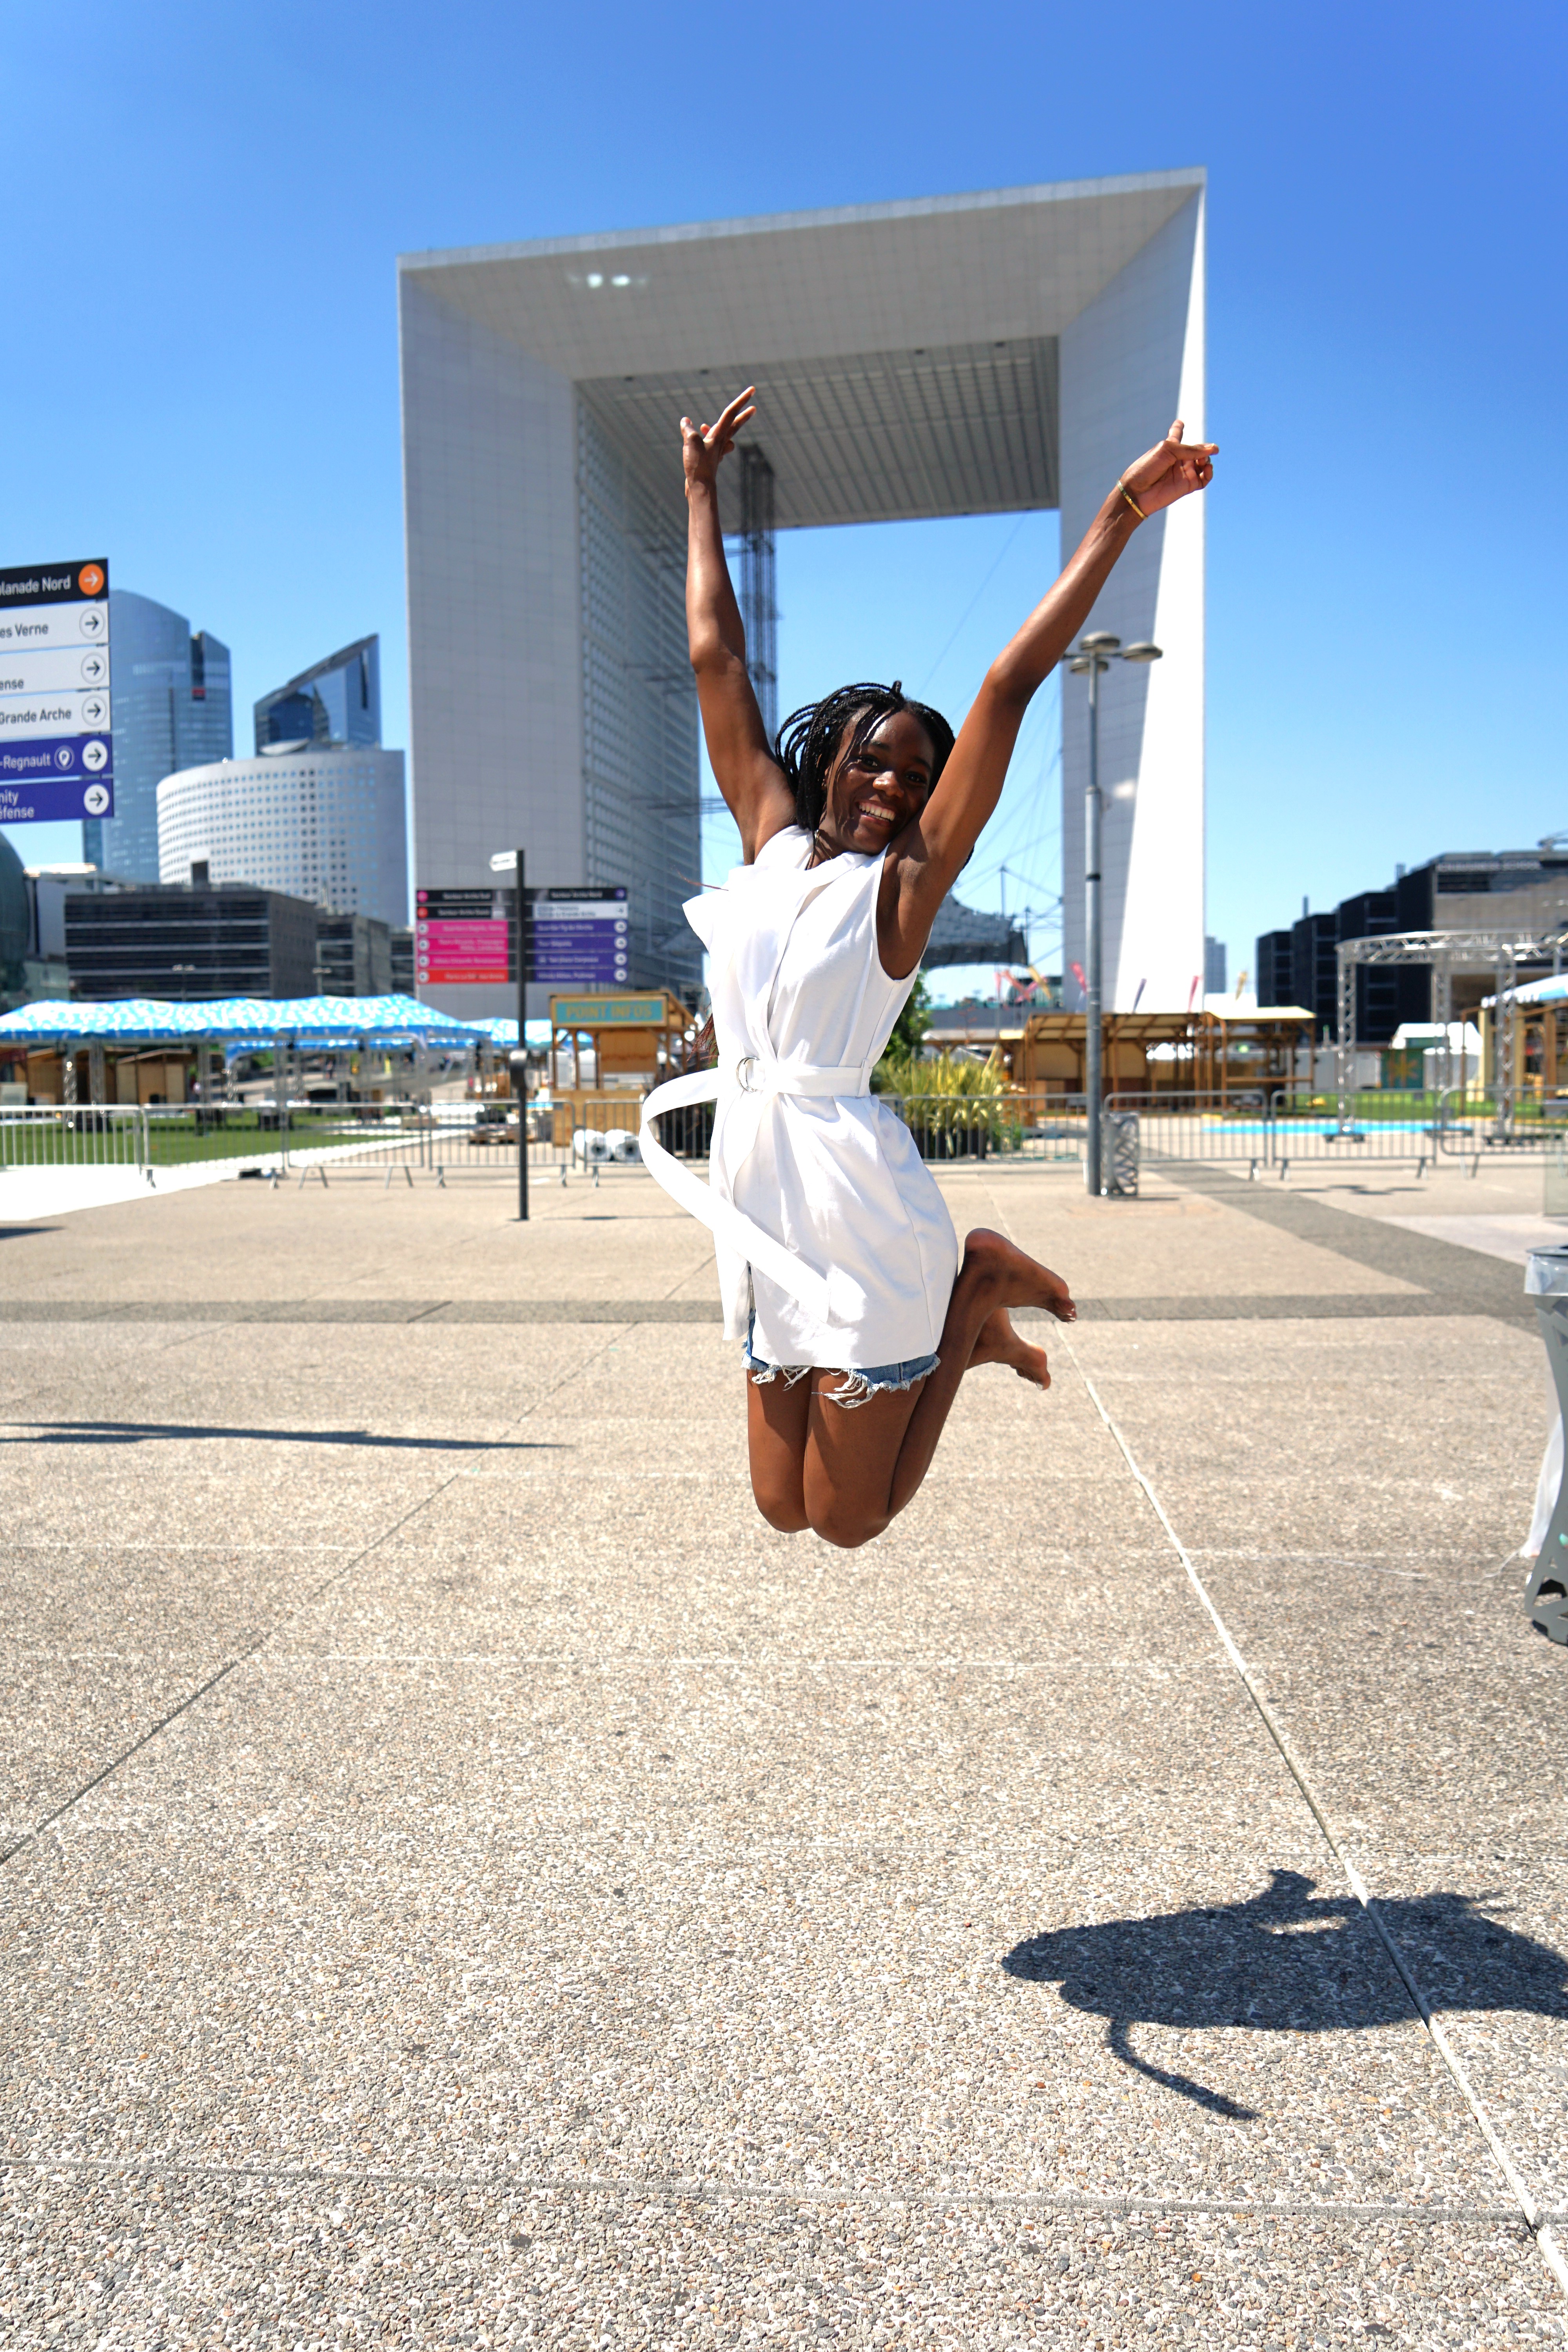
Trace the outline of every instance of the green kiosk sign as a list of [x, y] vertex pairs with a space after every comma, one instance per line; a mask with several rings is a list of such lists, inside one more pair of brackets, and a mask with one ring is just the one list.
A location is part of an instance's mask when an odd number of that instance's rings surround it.
[[667, 1004], [662, 993], [648, 995], [557, 996], [552, 998], [552, 1021], [556, 1026], [595, 1029], [618, 1025], [644, 1027], [665, 1025]]

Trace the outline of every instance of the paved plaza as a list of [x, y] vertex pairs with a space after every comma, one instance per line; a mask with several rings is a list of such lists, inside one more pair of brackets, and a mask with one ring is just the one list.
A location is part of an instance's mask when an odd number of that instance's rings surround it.
[[739, 1367], [720, 1339], [710, 1238], [637, 1171], [541, 1187], [524, 1228], [504, 1179], [236, 1182], [52, 1215], [0, 1216], [6, 1780], [0, 2329], [15, 2346], [343, 2345], [1478, 2347], [1564, 2340], [1568, 2300], [1531, 2226], [1568, 2213], [1568, 1864], [1562, 1831], [1568, 1656], [1531, 1630], [1520, 1559], [1548, 1416], [1546, 1375], [1519, 1259], [1540, 1227], [1541, 1170], [1476, 1178], [1294, 1171], [1289, 1186], [1195, 1167], [1124, 1204], [1087, 1201], [1075, 1167], [946, 1178], [957, 1223], [998, 1225], [1068, 1275], [1085, 1307], [1043, 1399], [995, 1367], [968, 1381], [926, 1487], [882, 1541], [853, 1554], [767, 1529], [748, 1496]]

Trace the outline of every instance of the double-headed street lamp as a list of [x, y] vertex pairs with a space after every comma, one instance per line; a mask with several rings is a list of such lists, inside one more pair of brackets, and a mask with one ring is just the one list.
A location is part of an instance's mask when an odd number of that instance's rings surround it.
[[531, 940], [526, 883], [526, 852], [521, 848], [492, 854], [489, 863], [495, 873], [512, 872], [515, 876], [515, 897], [513, 949], [517, 997], [517, 1046], [508, 1064], [517, 1105], [519, 1137], [519, 1221], [529, 1220], [528, 1137], [526, 1087], [526, 1003]]
[[1162, 648], [1145, 641], [1123, 647], [1116, 635], [1099, 630], [1085, 635], [1065, 662], [1070, 672], [1089, 677], [1089, 758], [1085, 806], [1085, 968], [1086, 1030], [1085, 1084], [1087, 1120], [1086, 1189], [1097, 1197], [1101, 1190], [1101, 1115], [1103, 1094], [1102, 1024], [1101, 828], [1102, 803], [1099, 782], [1099, 682], [1114, 659], [1144, 666], [1162, 657]]

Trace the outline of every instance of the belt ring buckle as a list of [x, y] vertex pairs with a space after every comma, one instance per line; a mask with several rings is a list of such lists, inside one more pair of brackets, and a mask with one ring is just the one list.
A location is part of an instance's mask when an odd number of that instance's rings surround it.
[[736, 1066], [736, 1080], [741, 1091], [751, 1093], [762, 1093], [764, 1089], [761, 1084], [753, 1085], [748, 1073], [755, 1071], [759, 1068], [758, 1057], [754, 1055], [748, 1055], [742, 1057]]

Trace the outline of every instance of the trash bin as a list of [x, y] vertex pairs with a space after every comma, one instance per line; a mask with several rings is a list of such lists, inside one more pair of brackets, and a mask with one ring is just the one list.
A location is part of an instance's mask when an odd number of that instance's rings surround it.
[[1141, 1153], [1138, 1113], [1107, 1108], [1101, 1112], [1101, 1192], [1103, 1196], [1136, 1198], [1138, 1194]]
[[[1568, 1419], [1568, 1246], [1552, 1246], [1530, 1251], [1527, 1262], [1525, 1290], [1534, 1300], [1560, 1407]], [[1526, 1606], [1536, 1628], [1555, 1642], [1568, 1646], [1568, 1479], [1561, 1484], [1550, 1521], [1526, 1589]]]

